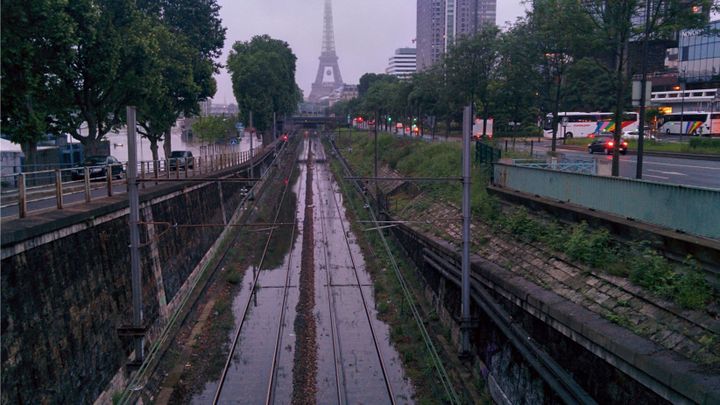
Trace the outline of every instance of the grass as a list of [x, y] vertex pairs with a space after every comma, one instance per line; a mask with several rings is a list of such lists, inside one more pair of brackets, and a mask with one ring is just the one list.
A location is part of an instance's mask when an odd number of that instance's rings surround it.
[[[646, 140], [644, 143], [644, 151], [666, 152], [685, 153], [710, 154], [720, 154], [720, 139], [712, 138], [691, 138], [686, 142], [674, 142]], [[592, 140], [588, 138], [576, 138], [566, 140], [565, 145], [582, 146], [587, 146]], [[637, 150], [637, 140], [628, 140], [628, 150]], [[563, 141], [559, 141], [559, 145]]]
[[[351, 220], [351, 228], [355, 234], [366, 259], [366, 268], [372, 273], [375, 299], [379, 317], [390, 324], [390, 337], [404, 364], [406, 372], [415, 386], [417, 404], [438, 404], [447, 402], [444, 391], [437, 382], [437, 378], [431, 358], [424, 345], [420, 331], [405, 300], [400, 286], [395, 274], [391, 269], [392, 263], [377, 232], [364, 232], [355, 220], [370, 220], [369, 216], [363, 202], [345, 181], [339, 180], [349, 209], [347, 213]], [[389, 239], [391, 250], [403, 275], [414, 293], [414, 300], [424, 308], [431, 307], [419, 292], [422, 288], [418, 275], [410, 269], [414, 267], [398, 246]], [[450, 334], [449, 329], [443, 327], [436, 314], [433, 312], [425, 317], [427, 327], [432, 330], [431, 334]], [[336, 178], [341, 180], [342, 172], [338, 162], [333, 159], [331, 166]], [[387, 154], [391, 156], [403, 155], [403, 151], [395, 151]]]
[[[472, 198], [471, 204], [473, 216], [482, 219], [522, 240], [540, 243], [556, 251], [566, 254], [571, 260], [614, 275], [629, 277], [631, 281], [657, 295], [674, 301], [684, 308], [701, 309], [713, 298], [712, 290], [702, 275], [702, 271], [691, 259], [682, 264], [672, 264], [653, 250], [642, 244], [624, 244], [620, 247], [605, 229], [593, 230], [585, 222], [569, 226], [553, 221], [540, 220], [533, 216], [523, 207], [502, 213], [499, 202], [486, 192], [487, 172], [481, 167], [473, 167]], [[388, 134], [381, 134], [378, 139], [379, 160], [409, 177], [451, 177], [460, 175], [461, 147], [458, 143], [430, 143], [409, 139], [396, 138]], [[347, 132], [338, 141], [351, 165], [360, 171], [359, 175], [371, 175], [374, 150], [373, 137], [364, 132]], [[459, 206], [461, 199], [461, 182], [418, 182], [419, 188], [433, 199], [439, 201], [447, 201]], [[695, 143], [709, 142], [714, 144], [716, 140], [698, 138]], [[587, 143], [588, 139], [574, 139], [570, 142]]]

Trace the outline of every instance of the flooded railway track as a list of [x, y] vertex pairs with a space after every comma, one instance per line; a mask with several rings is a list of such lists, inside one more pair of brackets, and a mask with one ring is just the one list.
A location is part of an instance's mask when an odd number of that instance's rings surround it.
[[[320, 225], [320, 232], [315, 235], [320, 238], [316, 242], [320, 249], [321, 263], [317, 266], [318, 270], [324, 277], [324, 306], [326, 305], [329, 324], [327, 329], [330, 339], [334, 383], [327, 384], [325, 390], [327, 398], [320, 398], [330, 402], [329, 393], [334, 385], [335, 396], [332, 401], [339, 404], [356, 403], [397, 403], [386, 360], [383, 353], [380, 337], [374, 325], [375, 316], [372, 312], [367, 295], [372, 293], [371, 282], [366, 273], [362, 274], [364, 263], [359, 250], [352, 239], [349, 225], [346, 222], [340, 194], [328, 168], [320, 164], [315, 171], [317, 217]], [[338, 328], [338, 317], [341, 324], [349, 320], [345, 313], [338, 313], [349, 306], [356, 307], [352, 314], [353, 334], [370, 334], [359, 341], [355, 341]], [[325, 161], [324, 150], [319, 140], [315, 140], [319, 163]], [[363, 354], [363, 368], [357, 366], [358, 361], [357, 354], [361, 350]], [[342, 264], [337, 263], [335, 258], [345, 258]], [[352, 302], [347, 301], [348, 294], [352, 296]]]
[[[293, 185], [286, 180], [281, 199], [280, 208], [290, 191], [297, 195], [296, 219], [293, 224], [278, 222], [279, 210], [271, 224], [257, 271], [248, 271], [233, 305], [237, 320], [235, 329], [230, 337], [232, 343], [219, 381], [206, 387], [203, 394], [194, 398], [192, 402], [220, 404], [231, 403], [374, 403], [383, 404], [412, 403], [412, 387], [404, 375], [398, 354], [389, 342], [389, 327], [377, 319], [371, 278], [365, 267], [364, 259], [347, 222], [341, 194], [330, 170], [326, 167], [323, 147], [318, 139], [304, 139], [304, 151], [295, 160], [292, 171], [299, 170], [298, 181]], [[266, 270], [263, 266], [273, 232], [291, 237], [291, 247], [281, 267]], [[311, 273], [309, 288], [307, 274], [303, 274], [308, 266]], [[302, 335], [305, 330], [313, 335], [314, 340]]]
[[[287, 179], [292, 178], [293, 173], [297, 168], [297, 154], [285, 182], [280, 202], [267, 236], [258, 266], [253, 268], [252, 279], [236, 301], [244, 301], [236, 329], [233, 334], [230, 350], [212, 400], [212, 404], [246, 402], [248, 394], [255, 397], [252, 402], [260, 402], [260, 393], [264, 393], [264, 404], [274, 403], [278, 377], [278, 366], [287, 318], [288, 299], [294, 274], [298, 268], [293, 248], [291, 250], [283, 267], [286, 271], [279, 276], [267, 274], [278, 269], [263, 269], [263, 265], [268, 257], [270, 244], [277, 229], [289, 227], [290, 240], [294, 241], [298, 226], [296, 221], [289, 225], [279, 222], [281, 211], [291, 187]], [[247, 343], [257, 343], [253, 337], [246, 334], [247, 330], [256, 328], [258, 321], [248, 327], [248, 321], [251, 310], [259, 313], [256, 315], [267, 314], [264, 310], [259, 310], [258, 295], [261, 290], [270, 292], [271, 298], [276, 298], [279, 290], [280, 300], [279, 314], [275, 311], [276, 322], [271, 324], [265, 323], [263, 330], [259, 335], [265, 349], [249, 360], [244, 355], [255, 352], [253, 347], [244, 347], [241, 341], [244, 333]], [[244, 378], [250, 368], [255, 378]], [[297, 193], [301, 193], [303, 184], [299, 181]], [[266, 338], [274, 336], [269, 346]], [[196, 402], [205, 402], [200, 397]], [[274, 304], [278, 303], [273, 299], [269, 299]], [[268, 352], [267, 348], [272, 346], [272, 350]], [[269, 328], [270, 336], [265, 333]], [[272, 326], [276, 327], [273, 335]], [[262, 390], [264, 378], [266, 382]], [[260, 369], [264, 364], [265, 370]]]

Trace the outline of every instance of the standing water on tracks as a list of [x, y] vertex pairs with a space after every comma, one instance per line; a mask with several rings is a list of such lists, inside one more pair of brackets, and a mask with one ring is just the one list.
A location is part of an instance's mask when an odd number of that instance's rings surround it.
[[[371, 277], [365, 268], [365, 262], [349, 225], [339, 188], [325, 162], [323, 146], [317, 139], [306, 139], [297, 169], [300, 174], [291, 189], [297, 198], [295, 237], [280, 266], [259, 270], [258, 281], [253, 294], [253, 269], [248, 269], [244, 274], [240, 289], [233, 302], [236, 324], [228, 339], [232, 340], [241, 318], [247, 312], [217, 403], [264, 403], [270, 390], [273, 404], [288, 404], [292, 402], [329, 404], [336, 403], [412, 403], [413, 389], [403, 370], [397, 351], [390, 344], [389, 327], [377, 318]], [[311, 288], [315, 302], [311, 312], [315, 325], [315, 348], [295, 348], [308, 340], [296, 342], [296, 334], [302, 334], [295, 317], [301, 288]], [[316, 389], [293, 394], [293, 369], [297, 370], [317, 370], [313, 379]], [[311, 254], [305, 253], [305, 258], [312, 257], [310, 269], [314, 272], [311, 285], [302, 285], [300, 277], [304, 246], [312, 248]], [[193, 398], [194, 405], [212, 403], [219, 381], [207, 383], [202, 393]], [[303, 236], [303, 226], [306, 210], [312, 213], [311, 234]], [[296, 349], [309, 349], [316, 354], [297, 360]], [[278, 332], [282, 327], [275, 371], [272, 366]], [[287, 277], [288, 282], [284, 319], [281, 326], [280, 321]], [[278, 227], [278, 232], [289, 237], [291, 227]], [[298, 361], [316, 361], [315, 367], [303, 367]]]

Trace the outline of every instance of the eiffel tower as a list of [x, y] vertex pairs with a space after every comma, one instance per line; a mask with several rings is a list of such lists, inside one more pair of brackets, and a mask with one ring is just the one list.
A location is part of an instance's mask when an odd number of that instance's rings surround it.
[[335, 48], [333, 22], [331, 0], [325, 0], [324, 13], [324, 27], [321, 54], [319, 58], [319, 64], [315, 81], [312, 85], [309, 101], [314, 102], [318, 102], [323, 98], [328, 96], [335, 90], [343, 86], [343, 82], [338, 64], [338, 58], [335, 52]]

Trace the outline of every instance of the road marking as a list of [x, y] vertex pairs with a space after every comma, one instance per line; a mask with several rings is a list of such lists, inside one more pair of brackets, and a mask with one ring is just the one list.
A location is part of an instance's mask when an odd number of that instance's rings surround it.
[[659, 176], [647, 174], [643, 175], [646, 177], [656, 178], [658, 179], [669, 180], [669, 177]]
[[648, 169], [648, 171], [655, 172], [667, 175], [676, 176], [687, 176], [687, 174], [678, 172], [666, 171], [657, 170], [653, 169]]
[[[675, 167], [682, 167], [702, 169], [711, 170], [716, 170], [720, 171], [720, 167], [711, 167], [705, 166], [687, 165], [681, 164], [665, 163], [649, 161], [645, 160], [643, 164], [650, 165], [655, 165]], [[635, 160], [627, 160], [632, 163], [637, 163], [637, 161]]]

